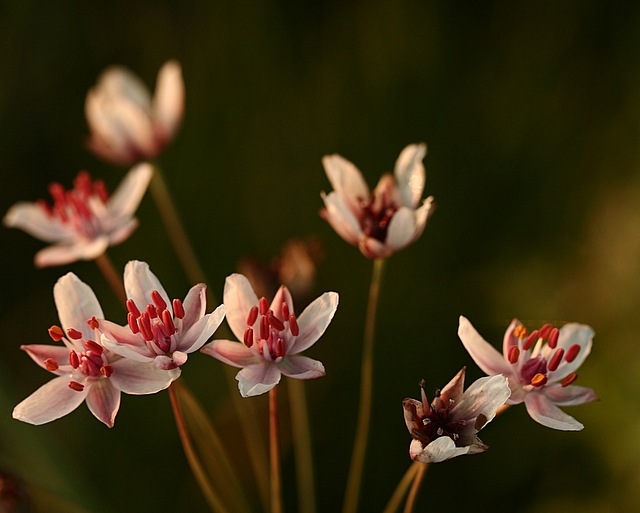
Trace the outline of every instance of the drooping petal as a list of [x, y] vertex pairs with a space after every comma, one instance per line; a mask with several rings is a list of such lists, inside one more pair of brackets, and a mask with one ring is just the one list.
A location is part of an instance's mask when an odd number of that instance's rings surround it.
[[124, 282], [127, 298], [131, 299], [135, 302], [139, 309], [143, 309], [148, 304], [152, 303], [151, 292], [157, 290], [165, 302], [170, 313], [173, 313], [170, 299], [156, 276], [151, 272], [147, 263], [135, 260], [126, 263], [124, 274]]
[[[68, 362], [69, 349], [64, 346], [55, 346], [48, 344], [34, 344], [30, 345], [22, 345], [21, 349], [25, 351], [39, 366], [46, 369], [45, 360], [50, 358], [56, 361], [59, 366], [66, 365]], [[61, 376], [66, 373], [62, 370], [59, 369], [54, 371], [49, 371]]]
[[35, 265], [40, 268], [63, 265], [74, 262], [78, 260], [92, 260], [103, 254], [109, 246], [109, 237], [106, 235], [102, 235], [94, 239], [79, 239], [70, 243], [65, 243], [49, 246], [36, 253], [34, 260]]
[[114, 371], [110, 378], [114, 387], [125, 393], [135, 395], [141, 395], [152, 394], [165, 389], [176, 379], [180, 376], [181, 372], [179, 368], [168, 371], [157, 368], [152, 362], [144, 363], [137, 362], [127, 358], [123, 358], [111, 363]]
[[592, 389], [580, 386], [570, 385], [572, 386], [563, 387], [558, 384], [545, 387], [544, 394], [554, 403], [558, 406], [570, 406], [583, 404], [589, 402], [598, 401], [599, 399]]
[[88, 392], [88, 386], [81, 393], [68, 388], [69, 376], [62, 376], [53, 379], [41, 387], [15, 407], [13, 411], [13, 418], [35, 425], [40, 425], [60, 418], [74, 410], [83, 402]]
[[424, 188], [426, 172], [422, 161], [426, 155], [427, 147], [425, 143], [409, 145], [403, 149], [395, 164], [394, 173], [403, 205], [411, 208], [415, 208], [420, 200]]
[[326, 374], [325, 369], [322, 363], [316, 360], [303, 356], [292, 356], [288, 357], [285, 357], [281, 362], [277, 364], [281, 372], [286, 376], [293, 378], [306, 380], [319, 378]]
[[123, 179], [108, 201], [107, 208], [108, 215], [115, 219], [131, 217], [137, 209], [147, 189], [153, 174], [153, 167], [147, 163], [140, 163], [132, 168]]
[[557, 347], [567, 351], [572, 345], [576, 344], [580, 346], [580, 350], [575, 359], [571, 362], [566, 362], [560, 365], [556, 371], [549, 373], [548, 378], [549, 382], [559, 381], [571, 373], [576, 371], [581, 365], [590, 353], [592, 345], [592, 341], [595, 334], [591, 327], [583, 324], [573, 323], [568, 323], [561, 327], [560, 329]]
[[581, 431], [585, 426], [562, 411], [554, 404], [543, 393], [531, 392], [525, 397], [525, 404], [528, 412], [532, 419], [545, 426], [554, 429], [566, 431]]
[[412, 398], [407, 398], [403, 400], [403, 412], [406, 426], [409, 432], [412, 433], [412, 431], [416, 426], [417, 423], [422, 424], [422, 419], [424, 416], [424, 411], [423, 407], [422, 402]]
[[55, 242], [67, 240], [74, 238], [74, 233], [68, 225], [63, 224], [56, 218], [48, 216], [46, 212], [37, 203], [20, 202], [13, 205], [4, 217], [3, 220], [4, 225], [10, 228], [19, 228], [33, 236], [46, 242]]
[[219, 327], [223, 320], [225, 315], [225, 304], [219, 306], [215, 311], [203, 317], [189, 329], [189, 331], [183, 335], [178, 344], [177, 350], [187, 353], [191, 353], [201, 348]]
[[386, 243], [393, 251], [397, 251], [405, 247], [415, 240], [416, 225], [415, 212], [411, 209], [407, 207], [400, 207], [395, 213], [390, 221], [387, 233]]
[[86, 321], [94, 316], [97, 318], [103, 318], [103, 313], [101, 307], [94, 293], [90, 287], [79, 279], [74, 273], [68, 273], [59, 279], [54, 286], [54, 299], [62, 327], [65, 332], [71, 327], [81, 332], [84, 339], [89, 340], [95, 340], [94, 330], [89, 327]]
[[360, 224], [355, 215], [351, 212], [342, 198], [336, 192], [332, 192], [328, 195], [321, 193], [321, 196], [325, 204], [326, 209], [321, 211], [321, 216], [327, 221], [343, 240], [353, 245], [357, 245], [363, 234]]
[[368, 200], [370, 196], [370, 191], [359, 169], [351, 162], [336, 153], [332, 155], [327, 155], [322, 158], [322, 163], [328, 178], [334, 190], [343, 200], [349, 210], [358, 217], [361, 210], [361, 203]]
[[420, 441], [415, 439], [411, 442], [410, 449], [410, 455], [413, 460], [423, 463], [435, 463], [444, 461], [455, 457], [469, 453], [469, 447], [457, 447], [452, 439], [447, 436], [441, 436], [424, 447]]
[[228, 340], [215, 340], [201, 348], [201, 352], [209, 355], [223, 362], [236, 367], [244, 367], [260, 363], [262, 360], [252, 351], [242, 343]]
[[452, 415], [454, 419], [459, 420], [476, 418], [480, 415], [484, 415], [486, 419], [481, 428], [494, 418], [499, 407], [503, 405], [509, 397], [511, 393], [507, 378], [501, 375], [482, 377], [475, 381], [464, 393], [460, 401], [456, 404], [452, 410]]
[[172, 138], [182, 121], [184, 112], [185, 94], [184, 83], [180, 64], [176, 60], [172, 60], [165, 63], [161, 68], [158, 74], [155, 93], [152, 104], [152, 118], [161, 138], [165, 142]]
[[233, 333], [239, 340], [243, 340], [244, 333], [247, 327], [247, 317], [251, 308], [258, 304], [258, 299], [250, 283], [246, 277], [240, 274], [232, 274], [226, 278], [223, 296], [227, 321]]
[[519, 320], [514, 318], [507, 329], [503, 338], [503, 354], [505, 359], [508, 358], [509, 351], [510, 347], [519, 345], [518, 344], [519, 339], [513, 334], [516, 328], [523, 325]]
[[514, 371], [509, 364], [497, 350], [482, 338], [466, 317], [460, 316], [458, 334], [460, 339], [472, 358], [476, 363], [488, 375], [503, 374], [508, 377], [513, 375]]
[[277, 385], [281, 378], [281, 373], [278, 367], [274, 364], [263, 362], [245, 367], [237, 374], [238, 385], [240, 392], [243, 397], [249, 397], [263, 394], [267, 392]]
[[334, 292], [326, 292], [307, 306], [298, 319], [299, 335], [287, 340], [287, 343], [292, 342], [290, 346], [286, 348], [286, 352], [291, 355], [299, 353], [305, 350], [314, 344], [325, 331], [332, 319], [338, 306], [339, 298], [338, 294]]
[[86, 387], [89, 391], [86, 398], [87, 405], [89, 409], [95, 417], [109, 427], [113, 427], [115, 419], [120, 403], [120, 390], [114, 388], [108, 379], [99, 379]]
[[183, 306], [186, 314], [182, 320], [182, 328], [183, 332], [189, 330], [193, 324], [202, 319], [206, 312], [206, 285], [202, 284], [197, 284], [190, 289], [183, 302]]

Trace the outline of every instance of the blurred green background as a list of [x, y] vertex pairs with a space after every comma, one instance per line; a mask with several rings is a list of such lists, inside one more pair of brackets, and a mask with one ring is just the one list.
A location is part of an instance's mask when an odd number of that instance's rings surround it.
[[[428, 142], [426, 195], [433, 194], [439, 206], [420, 240], [388, 261], [378, 324], [374, 410], [361, 511], [381, 511], [410, 462], [400, 401], [408, 396], [418, 397], [421, 377], [429, 390], [443, 386], [465, 364], [469, 381], [482, 375], [456, 337], [458, 317], [462, 313], [496, 346], [513, 316], [534, 328], [545, 322], [583, 322], [595, 327], [595, 348], [580, 372], [579, 384], [595, 388], [602, 402], [565, 409], [586, 425], [584, 432], [563, 434], [530, 421], [523, 406], [512, 408], [482, 432], [492, 450], [430, 467], [417, 511], [456, 510], [522, 512], [630, 512], [640, 510], [640, 351], [637, 346], [640, 322], [640, 4], [628, 1], [453, 2], [439, 1], [179, 1], [41, 2], [27, 0], [0, 2], [0, 211], [5, 212], [15, 201], [48, 197], [47, 184], [55, 179], [69, 187], [79, 169], [87, 169], [113, 190], [126, 171], [103, 164], [85, 149], [84, 97], [104, 67], [115, 63], [129, 66], [152, 88], [160, 65], [171, 57], [182, 63], [187, 95], [184, 128], [159, 162], [216, 295], [221, 296], [224, 279], [248, 255], [268, 262], [290, 237], [320, 236], [325, 248], [314, 297], [327, 289], [340, 292], [340, 308], [325, 337], [308, 353], [324, 362], [328, 376], [305, 384], [311, 399], [320, 511], [340, 510], [357, 412], [360, 349], [371, 263], [341, 240], [318, 215], [321, 191], [331, 189], [319, 161], [324, 154], [338, 152], [359, 166], [372, 187], [407, 143]], [[124, 323], [124, 313], [92, 261], [42, 270], [34, 269], [32, 257], [44, 244], [17, 230], [1, 229], [0, 468], [24, 479], [37, 512], [208, 511], [182, 453], [166, 392], [146, 397], [124, 396], [114, 429], [108, 430], [82, 406], [63, 419], [38, 428], [11, 419], [12, 408], [50, 378], [20, 350], [20, 344], [49, 342], [46, 329], [58, 321], [51, 292], [56, 279], [70, 270], [94, 288], [108, 317]], [[145, 198], [137, 214], [142, 224], [132, 238], [108, 252], [119, 270], [130, 259], [146, 260], [172, 297], [184, 297], [189, 285], [169, 245], [151, 198]], [[236, 431], [220, 362], [196, 353], [183, 369], [183, 376], [225, 432]], [[286, 511], [296, 511], [286, 415], [283, 419]], [[242, 454], [241, 439], [229, 438], [232, 449]]]

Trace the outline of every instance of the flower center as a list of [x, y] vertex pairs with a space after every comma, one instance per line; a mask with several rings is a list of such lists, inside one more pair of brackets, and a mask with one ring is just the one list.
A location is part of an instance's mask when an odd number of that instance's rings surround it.
[[423, 407], [423, 416], [419, 417], [414, 409], [414, 418], [418, 418], [420, 422], [414, 424], [412, 432], [412, 436], [417, 439], [425, 446], [426, 446], [438, 437], [447, 436], [455, 442], [460, 438], [458, 431], [467, 423], [463, 420], [453, 421], [451, 411], [455, 405], [455, 400], [442, 401], [440, 397], [440, 390], [436, 390], [433, 402], [429, 404], [424, 391], [424, 381], [421, 381], [420, 385], [422, 389]]
[[369, 201], [360, 198], [360, 206], [363, 213], [363, 217], [360, 222], [364, 233], [367, 237], [375, 238], [383, 243], [386, 239], [388, 228], [391, 219], [399, 207], [396, 195], [396, 187], [394, 179], [392, 175], [388, 174], [382, 177], [378, 186], [373, 192]]
[[[247, 319], [247, 327], [244, 333], [243, 341], [246, 346], [252, 349], [265, 359], [278, 362], [286, 355], [286, 348], [285, 339], [288, 331], [293, 338], [299, 335], [299, 328], [295, 314], [289, 310], [287, 302], [282, 303], [280, 312], [276, 315], [269, 307], [266, 297], [261, 297], [257, 306], [253, 306], [250, 310]], [[256, 333], [253, 327], [258, 322], [258, 332]]]

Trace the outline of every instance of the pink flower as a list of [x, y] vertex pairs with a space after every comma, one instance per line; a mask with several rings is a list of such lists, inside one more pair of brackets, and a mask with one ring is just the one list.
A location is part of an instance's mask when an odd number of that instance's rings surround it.
[[113, 427], [116, 415], [119, 408], [121, 392], [138, 395], [155, 393], [168, 387], [180, 373], [163, 371], [150, 364], [141, 363], [123, 358], [104, 348], [100, 341], [100, 333], [97, 329], [99, 319], [103, 318], [103, 312], [91, 288], [70, 272], [58, 280], [54, 288], [54, 297], [62, 328], [53, 325], [48, 332], [54, 341], [62, 341], [65, 346], [41, 345], [24, 345], [20, 347], [39, 365], [57, 376], [15, 407], [13, 417], [19, 420], [37, 425], [43, 424], [59, 418], [73, 411], [85, 400], [92, 414], [109, 427]]
[[62, 265], [81, 260], [90, 260], [101, 256], [109, 246], [119, 244], [128, 238], [137, 227], [139, 221], [133, 216], [147, 188], [153, 173], [151, 166], [147, 164], [140, 164], [130, 170], [112, 196], [108, 195], [105, 185], [101, 180], [92, 181], [90, 175], [85, 171], [81, 171], [74, 181], [74, 189], [66, 191], [60, 183], [50, 183], [49, 191], [53, 199], [53, 205], [48, 204], [45, 200], [40, 200], [35, 203], [20, 202], [12, 206], [2, 220], [6, 226], [19, 228], [39, 239], [55, 244], [41, 250], [35, 255], [35, 266], [42, 267]]
[[85, 104], [85, 112], [91, 134], [87, 144], [90, 150], [103, 159], [118, 165], [129, 165], [142, 160], [155, 158], [173, 138], [182, 121], [184, 110], [184, 86], [180, 64], [173, 60], [165, 63], [158, 74], [155, 94], [153, 98], [144, 83], [128, 69], [117, 66], [108, 67], [98, 79], [97, 85], [88, 92]]
[[524, 402], [530, 416], [540, 424], [555, 429], [569, 431], [582, 430], [584, 426], [558, 408], [558, 406], [571, 406], [599, 400], [592, 389], [571, 385], [578, 377], [576, 370], [590, 353], [594, 332], [590, 326], [574, 323], [567, 324], [558, 330], [549, 324], [528, 334], [523, 325], [516, 318], [512, 321], [504, 336], [503, 347], [503, 355], [481, 337], [468, 320], [461, 316], [458, 334], [466, 349], [480, 368], [489, 375], [501, 374], [508, 378], [512, 394], [507, 404], [518, 404]]
[[278, 385], [282, 374], [296, 379], [313, 379], [326, 375], [322, 363], [299, 354], [314, 344], [324, 332], [333, 317], [338, 305], [338, 294], [334, 292], [325, 293], [310, 304], [298, 318], [294, 313], [293, 302], [289, 290], [281, 285], [270, 306], [265, 297], [258, 299], [246, 277], [240, 274], [234, 274], [226, 278], [224, 297], [228, 322], [235, 336], [244, 342], [224, 340], [215, 340], [204, 347], [202, 352], [228, 364], [243, 369], [236, 375], [241, 395], [247, 397], [263, 394]]
[[171, 301], [158, 279], [150, 270], [147, 262], [131, 261], [125, 266], [124, 283], [127, 296], [128, 322], [124, 327], [108, 321], [100, 321], [100, 328], [103, 333], [102, 344], [115, 353], [130, 359], [141, 362], [151, 362], [160, 369], [169, 370], [182, 366], [187, 360], [188, 354], [200, 349], [216, 330], [224, 318], [225, 306], [221, 305], [213, 312], [206, 315], [206, 285], [199, 284], [191, 288], [183, 302], [178, 299]]
[[321, 193], [326, 208], [321, 211], [321, 215], [345, 241], [358, 247], [367, 258], [385, 258], [415, 241], [423, 231], [429, 216], [433, 209], [433, 196], [428, 197], [419, 205], [425, 182], [425, 171], [422, 161], [426, 153], [426, 144], [411, 144], [402, 151], [395, 164], [394, 177], [389, 173], [382, 176], [375, 190], [371, 193], [360, 171], [350, 162], [337, 154], [325, 156], [322, 161], [328, 178], [335, 190], [328, 195]]
[[481, 378], [476, 381], [463, 393], [465, 370], [464, 368], [440, 391], [436, 391], [434, 400], [429, 404], [424, 388], [424, 381], [421, 385], [421, 401], [409, 398], [403, 401], [405, 423], [413, 438], [410, 448], [411, 459], [424, 463], [437, 463], [464, 454], [474, 454], [483, 452], [489, 448], [478, 438], [477, 433], [494, 418], [499, 407], [503, 405], [511, 393], [506, 378], [499, 376]]

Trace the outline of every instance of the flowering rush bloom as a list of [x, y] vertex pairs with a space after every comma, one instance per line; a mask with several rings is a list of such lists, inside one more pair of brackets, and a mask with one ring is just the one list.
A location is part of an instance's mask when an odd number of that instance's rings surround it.
[[464, 367], [441, 391], [436, 391], [434, 400], [429, 404], [424, 388], [424, 382], [421, 383], [421, 401], [410, 398], [405, 399], [403, 403], [405, 422], [413, 438], [410, 448], [411, 459], [424, 463], [437, 463], [464, 454], [474, 454], [483, 452], [489, 448], [478, 438], [477, 433], [494, 418], [499, 407], [503, 405], [511, 393], [506, 378], [498, 375], [479, 379], [463, 392], [465, 373]]
[[50, 183], [49, 191], [53, 199], [52, 205], [41, 199], [34, 203], [20, 202], [11, 207], [3, 220], [5, 226], [20, 228], [35, 237], [54, 244], [38, 252], [35, 257], [35, 266], [40, 267], [63, 265], [79, 260], [90, 260], [101, 256], [109, 246], [119, 244], [128, 238], [138, 225], [138, 220], [133, 216], [147, 188], [153, 173], [151, 166], [147, 164], [141, 164], [131, 169], [114, 193], [110, 197], [102, 180], [93, 181], [87, 171], [81, 171], [74, 181], [74, 188], [66, 191], [60, 183]]
[[334, 191], [327, 195], [323, 191], [321, 195], [326, 207], [321, 210], [321, 215], [345, 241], [358, 247], [367, 258], [385, 258], [415, 241], [423, 231], [429, 216], [433, 209], [433, 196], [428, 197], [419, 205], [425, 182], [425, 170], [422, 160], [426, 153], [426, 144], [410, 144], [402, 151], [395, 164], [394, 175], [386, 174], [382, 176], [375, 190], [371, 193], [361, 173], [355, 165], [337, 154], [324, 156], [322, 160], [325, 171]]
[[583, 430], [584, 425], [562, 411], [558, 406], [571, 406], [599, 400], [592, 389], [571, 385], [578, 377], [576, 370], [590, 353], [594, 334], [593, 329], [586, 325], [574, 323], [566, 324], [559, 329], [547, 324], [529, 334], [522, 324], [516, 319], [511, 322], [504, 336], [502, 355], [492, 346], [482, 338], [468, 320], [461, 316], [458, 333], [461, 340], [470, 355], [481, 369], [489, 375], [502, 374], [508, 378], [512, 393], [507, 403], [511, 405], [524, 402], [530, 416], [540, 424], [555, 429], [569, 431]]
[[104, 160], [119, 165], [130, 165], [142, 160], [155, 158], [173, 138], [182, 121], [184, 110], [184, 86], [180, 64], [174, 59], [164, 64], [158, 74], [155, 94], [153, 98], [144, 83], [128, 69], [118, 66], [113, 66], [106, 69], [99, 78], [96, 86], [89, 90], [85, 104], [85, 113], [91, 133], [87, 143], [90, 150]]
[[186, 362], [189, 354], [201, 348], [217, 329], [224, 318], [225, 306], [221, 305], [211, 313], [206, 314], [206, 285], [199, 284], [192, 287], [183, 301], [175, 298], [171, 301], [158, 279], [150, 270], [147, 262], [131, 261], [125, 266], [124, 283], [127, 299], [126, 306], [128, 310], [127, 324], [122, 326], [106, 320], [100, 322], [100, 329], [103, 333], [102, 344], [115, 353], [138, 362], [151, 362], [160, 369], [169, 370], [178, 368]]
[[64, 346], [44, 345], [22, 345], [22, 349], [39, 365], [57, 376], [15, 407], [12, 417], [25, 422], [40, 425], [59, 418], [73, 411], [84, 401], [94, 416], [109, 427], [113, 427], [116, 415], [119, 408], [121, 392], [138, 395], [155, 393], [168, 387], [179, 374], [174, 371], [163, 371], [152, 365], [122, 358], [105, 348], [100, 342], [99, 321], [104, 315], [92, 289], [71, 272], [58, 280], [54, 288], [54, 298], [62, 327], [52, 326], [48, 333], [55, 342], [63, 341]]
[[338, 306], [338, 293], [328, 291], [312, 302], [298, 318], [295, 314], [291, 294], [285, 286], [280, 287], [270, 305], [265, 297], [258, 298], [246, 277], [240, 274], [234, 274], [226, 278], [224, 293], [224, 304], [226, 308], [228, 322], [234, 335], [243, 342], [215, 340], [203, 347], [202, 352], [228, 364], [243, 369], [236, 375], [242, 397], [259, 395], [269, 391], [279, 383], [282, 375], [299, 379], [314, 379], [325, 375], [325, 369], [321, 362], [298, 354], [313, 345], [325, 331]]

